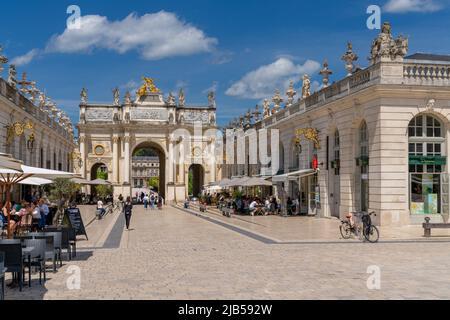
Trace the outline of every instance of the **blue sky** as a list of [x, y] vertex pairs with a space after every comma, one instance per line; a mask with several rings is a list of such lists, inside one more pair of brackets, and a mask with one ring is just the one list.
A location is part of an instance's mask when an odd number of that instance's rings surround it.
[[[125, 91], [135, 89], [144, 75], [152, 77], [165, 94], [178, 91], [181, 86], [186, 90], [187, 105], [206, 105], [208, 88], [217, 91], [218, 119], [221, 124], [253, 107], [265, 97], [270, 97], [277, 86], [284, 93], [289, 78], [296, 80], [296, 90], [300, 91], [300, 78], [305, 72], [310, 73], [315, 81], [321, 81], [316, 69], [327, 58], [334, 73], [331, 80], [338, 80], [345, 75], [344, 65], [340, 58], [345, 51], [347, 41], [352, 41], [354, 50], [360, 57], [358, 64], [365, 67], [371, 42], [379, 31], [366, 28], [367, 8], [371, 3], [382, 7], [382, 21], [391, 21], [394, 35], [403, 34], [410, 38], [410, 53], [423, 52], [450, 54], [450, 4], [448, 0], [387, 0], [375, 1], [355, 0], [275, 1], [253, 0], [242, 1], [202, 0], [142, 1], [105, 1], [101, 0], [77, 1], [24, 1], [19, 3], [10, 1], [3, 3], [0, 24], [0, 41], [7, 56], [18, 63], [18, 75], [26, 71], [31, 79], [66, 111], [76, 124], [78, 120], [79, 93], [82, 87], [88, 88], [90, 102], [112, 102], [112, 89], [117, 86], [124, 96]], [[67, 7], [72, 4], [80, 6], [83, 20], [81, 33], [66, 29]]]

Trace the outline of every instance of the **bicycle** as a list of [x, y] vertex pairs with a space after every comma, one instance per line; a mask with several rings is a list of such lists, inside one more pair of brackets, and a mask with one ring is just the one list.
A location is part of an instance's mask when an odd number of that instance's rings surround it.
[[[375, 212], [368, 213], [366, 212], [356, 212], [351, 214], [347, 216], [347, 220], [341, 221], [340, 232], [343, 239], [350, 239], [354, 235], [358, 237], [361, 241], [366, 240], [371, 243], [375, 243], [379, 241], [379, 231], [377, 227], [372, 224], [371, 215], [376, 216]], [[353, 215], [360, 218], [362, 223], [363, 224], [354, 222], [352, 225], [352, 217]]]

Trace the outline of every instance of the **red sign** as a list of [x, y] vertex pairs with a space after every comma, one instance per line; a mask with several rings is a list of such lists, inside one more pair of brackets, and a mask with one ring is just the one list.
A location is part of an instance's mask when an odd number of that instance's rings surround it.
[[318, 168], [318, 160], [316, 155], [314, 155], [312, 165], [313, 165], [313, 169], [316, 171]]

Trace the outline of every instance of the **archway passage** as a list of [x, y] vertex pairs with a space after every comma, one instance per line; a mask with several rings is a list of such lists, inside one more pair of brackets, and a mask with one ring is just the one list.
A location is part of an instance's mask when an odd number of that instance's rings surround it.
[[99, 179], [108, 180], [108, 170], [107, 166], [103, 163], [98, 163], [94, 165], [93, 165], [91, 169], [91, 181], [94, 180]]
[[165, 198], [166, 194], [165, 167], [165, 156], [164, 152], [157, 144], [150, 142], [146, 142], [137, 146], [134, 150], [132, 156], [132, 196], [140, 195], [142, 192], [146, 193], [155, 192]]
[[[106, 180], [108, 180], [108, 167], [103, 163], [97, 163], [92, 166], [90, 175], [90, 179], [91, 181], [99, 179]], [[97, 190], [96, 186], [91, 186], [91, 195], [95, 197], [97, 196]]]
[[190, 196], [192, 196], [196, 197], [200, 195], [202, 191], [204, 184], [204, 174], [205, 174], [204, 170], [202, 166], [198, 164], [195, 164], [190, 166], [189, 171], [189, 179], [188, 192]]

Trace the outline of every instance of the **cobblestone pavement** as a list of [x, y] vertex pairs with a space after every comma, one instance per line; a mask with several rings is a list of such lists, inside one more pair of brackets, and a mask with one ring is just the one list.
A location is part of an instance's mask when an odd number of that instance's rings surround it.
[[[34, 274], [31, 288], [26, 287], [21, 293], [15, 289], [7, 289], [6, 299], [411, 299], [415, 298], [450, 299], [450, 280], [447, 274], [450, 263], [449, 242], [443, 241], [430, 242], [418, 241], [371, 244], [339, 240], [336, 229], [336, 242], [278, 244], [270, 243], [251, 234], [195, 216], [168, 206], [164, 211], [145, 211], [136, 207], [132, 223], [133, 231], [123, 231], [123, 216], [112, 216], [88, 227], [88, 233], [95, 234], [89, 240], [81, 242], [77, 260], [65, 263], [57, 273], [48, 273], [49, 281], [40, 287]], [[381, 290], [371, 290], [367, 289], [367, 281], [370, 276], [367, 272], [369, 266], [378, 266], [381, 271]], [[66, 272], [76, 265], [81, 271], [81, 290], [68, 290], [67, 281], [71, 275]]]

